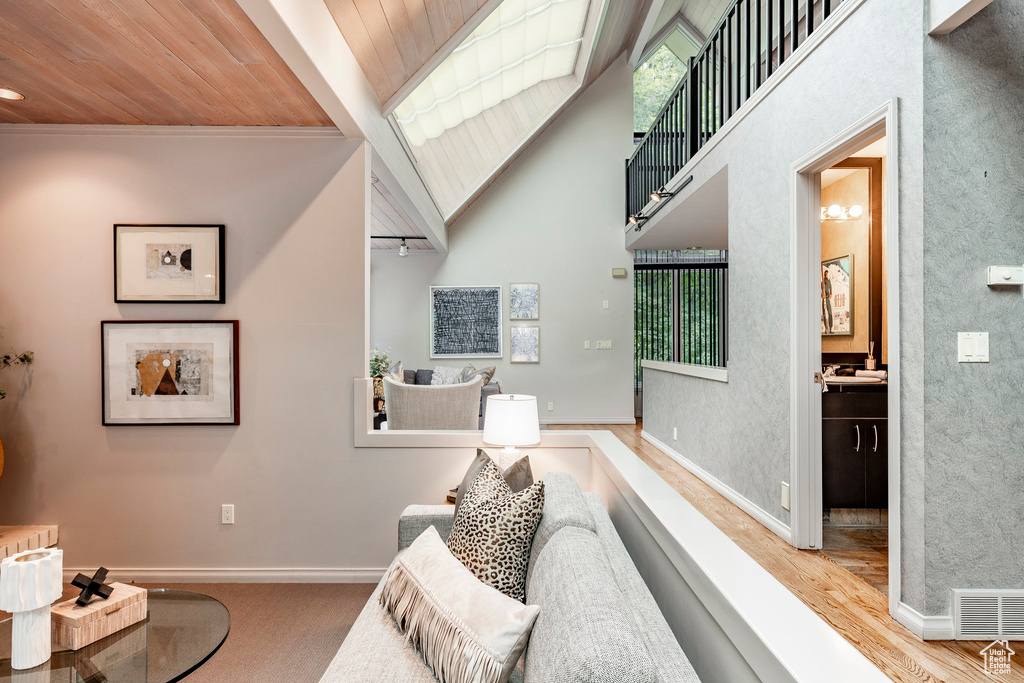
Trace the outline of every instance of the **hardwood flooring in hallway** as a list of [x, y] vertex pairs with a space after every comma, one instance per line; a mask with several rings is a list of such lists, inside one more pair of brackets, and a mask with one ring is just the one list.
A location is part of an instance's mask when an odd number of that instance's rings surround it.
[[1024, 683], [1024, 642], [1013, 648], [1021, 659], [1012, 661], [1011, 674], [995, 676], [985, 673], [980, 652], [988, 642], [936, 641], [923, 642], [889, 616], [886, 597], [821, 552], [796, 549], [771, 532], [665, 454], [641, 438], [641, 425], [550, 425], [549, 429], [609, 430], [755, 560], [856, 647], [893, 680], [902, 683], [966, 683], [998, 681]]

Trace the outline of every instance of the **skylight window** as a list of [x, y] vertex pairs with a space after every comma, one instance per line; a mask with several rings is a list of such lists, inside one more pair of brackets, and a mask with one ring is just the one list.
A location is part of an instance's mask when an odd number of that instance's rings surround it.
[[545, 80], [559, 78], [573, 73], [580, 51], [590, 0], [504, 0], [495, 11], [396, 108], [394, 116], [412, 146], [419, 147], [463, 122]]

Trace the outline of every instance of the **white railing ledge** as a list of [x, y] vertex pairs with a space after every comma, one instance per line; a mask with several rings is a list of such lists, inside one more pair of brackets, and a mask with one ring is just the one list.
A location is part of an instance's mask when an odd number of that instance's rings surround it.
[[691, 364], [648, 360], [641, 360], [641, 367], [645, 369], [649, 369], [678, 374], [721, 382], [728, 382], [728, 372], [726, 368], [722, 368]]

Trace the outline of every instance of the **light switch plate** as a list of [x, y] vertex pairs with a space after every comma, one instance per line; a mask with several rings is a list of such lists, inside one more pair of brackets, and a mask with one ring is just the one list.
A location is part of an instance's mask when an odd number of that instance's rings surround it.
[[597, 350], [610, 350], [612, 347], [612, 340], [597, 340], [596, 345]]
[[981, 362], [985, 363], [989, 362], [989, 337], [988, 332], [960, 332], [958, 335], [958, 362], [963, 363], [977, 363]]

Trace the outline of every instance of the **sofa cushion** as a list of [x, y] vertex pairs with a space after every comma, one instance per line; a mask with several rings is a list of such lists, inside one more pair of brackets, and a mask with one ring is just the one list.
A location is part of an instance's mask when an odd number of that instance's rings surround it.
[[597, 537], [616, 583], [630, 608], [628, 613], [652, 658], [656, 682], [661, 683], [700, 683], [698, 676], [680, 646], [654, 598], [631, 559], [598, 495], [588, 492], [583, 495], [591, 511], [597, 530]]
[[447, 544], [453, 555], [463, 563], [478, 579], [517, 600], [524, 602], [527, 568], [531, 546], [544, 503], [544, 483], [539, 482], [518, 493], [511, 493], [496, 466], [487, 463], [467, 492], [456, 518]]
[[390, 367], [386, 375], [397, 382], [405, 383], [405, 373], [402, 361], [398, 361]]
[[496, 366], [491, 366], [478, 370], [471, 364], [464, 367], [459, 376], [458, 381], [463, 383], [471, 381], [478, 376], [482, 377], [485, 387], [492, 379], [496, 370]]
[[525, 606], [477, 580], [448, 550], [435, 529], [430, 527], [394, 561], [385, 578], [379, 600], [385, 606], [442, 683], [505, 683], [523, 652], [539, 610], [536, 606]]
[[416, 381], [417, 371], [416, 370], [404, 369], [404, 383], [409, 384], [415, 384], [418, 382]]
[[604, 557], [604, 551], [595, 533], [579, 528], [565, 527], [554, 534], [535, 560], [534, 577], [529, 600], [540, 608], [525, 662], [525, 680], [549, 683], [652, 683], [656, 681], [653, 662], [629, 613], [630, 607], [616, 584], [615, 578]]
[[566, 527], [577, 527], [596, 534], [596, 529], [592, 515], [578, 485], [571, 475], [561, 472], [552, 472], [541, 478], [545, 485], [545, 503], [543, 513], [534, 538], [528, 567], [527, 582], [527, 595], [533, 571], [535, 560], [550, 538], [559, 530]]
[[432, 383], [433, 370], [425, 369], [417, 369], [415, 373], [415, 384], [420, 385], [431, 385]]
[[431, 385], [447, 385], [460, 383], [461, 368], [450, 367], [446, 366], [435, 366], [432, 372]]
[[[534, 483], [533, 475], [528, 456], [524, 456], [514, 463], [502, 473], [502, 477], [513, 493], [521, 491]], [[482, 470], [486, 464], [493, 463], [492, 459], [481, 449], [477, 448], [477, 453], [466, 472], [462, 481], [458, 487], [455, 504], [455, 514], [457, 514], [463, 500], [465, 493]]]

